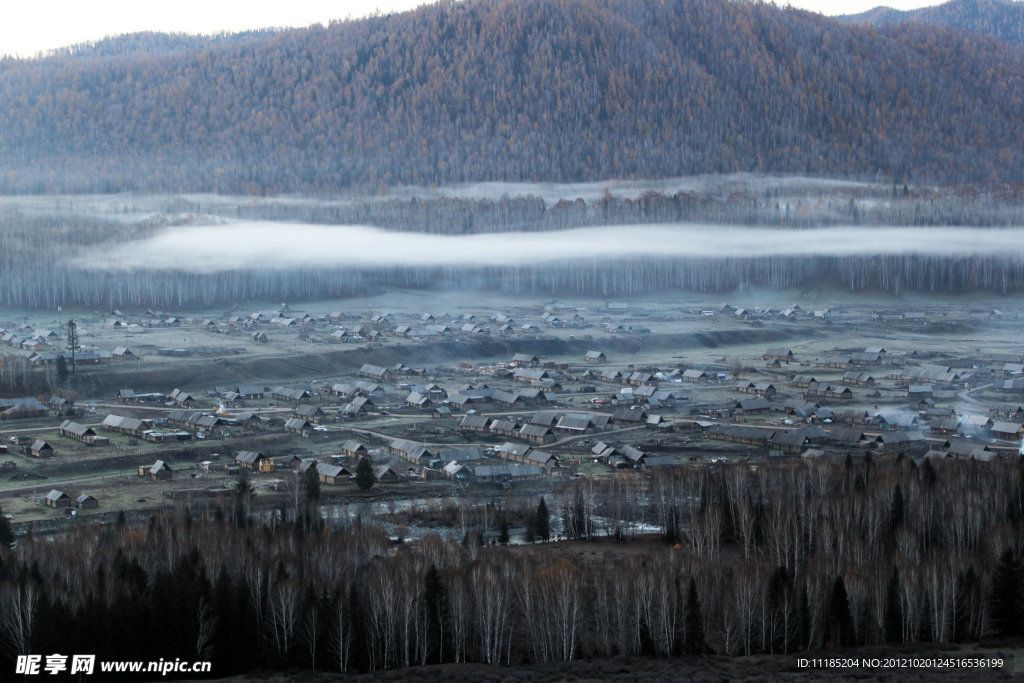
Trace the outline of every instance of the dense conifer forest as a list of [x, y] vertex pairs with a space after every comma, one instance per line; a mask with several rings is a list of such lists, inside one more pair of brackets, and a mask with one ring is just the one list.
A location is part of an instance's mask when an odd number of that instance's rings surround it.
[[1024, 55], [1003, 42], [947, 28], [910, 23], [874, 28], [760, 2], [619, 0], [468, 0], [320, 27], [203, 40], [160, 36], [136, 36], [63, 51], [41, 59], [0, 61], [0, 193], [101, 191], [332, 192], [345, 187], [378, 188], [488, 180], [578, 181], [623, 177], [666, 177], [713, 172], [785, 172], [914, 182], [1020, 180]]
[[961, 29], [966, 32], [995, 38], [1017, 47], [1024, 47], [1024, 4], [1019, 0], [952, 0], [943, 4], [912, 10], [903, 11], [881, 6], [860, 14], [840, 17], [849, 22], [878, 26], [913, 22]]

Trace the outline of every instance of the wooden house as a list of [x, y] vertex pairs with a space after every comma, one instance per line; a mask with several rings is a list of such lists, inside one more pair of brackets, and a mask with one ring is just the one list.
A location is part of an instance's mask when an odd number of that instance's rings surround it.
[[323, 463], [317, 463], [316, 468], [320, 482], [329, 485], [336, 485], [344, 483], [350, 480], [352, 474], [349, 470], [342, 466]]
[[50, 507], [57, 508], [67, 508], [71, 506], [71, 498], [65, 492], [54, 489], [45, 496], [45, 504]]
[[734, 414], [739, 415], [753, 415], [766, 413], [771, 410], [771, 404], [766, 398], [758, 398], [741, 400], [736, 402], [733, 407]]
[[296, 407], [294, 413], [295, 417], [304, 419], [316, 424], [322, 424], [327, 416], [321, 406], [317, 405], [301, 405]]
[[288, 387], [280, 386], [274, 388], [271, 393], [272, 397], [275, 399], [300, 403], [311, 399], [311, 394], [309, 390], [303, 387]]
[[365, 445], [355, 440], [347, 440], [341, 444], [341, 450], [342, 454], [350, 458], [357, 458], [366, 457], [368, 454], [368, 450]]
[[30, 445], [30, 452], [33, 457], [49, 457], [54, 455], [54, 449], [46, 440], [37, 439]]
[[541, 425], [525, 424], [519, 429], [518, 437], [531, 442], [541, 444], [550, 442], [555, 440], [555, 436], [551, 428]]
[[481, 432], [488, 432], [491, 420], [492, 419], [480, 414], [465, 415], [460, 425], [460, 430], [464, 431]]
[[784, 362], [792, 361], [794, 357], [792, 350], [783, 347], [768, 348], [762, 356], [762, 360], [776, 360]]
[[360, 376], [366, 377], [374, 380], [378, 382], [390, 382], [394, 376], [390, 369], [370, 364], [363, 364], [359, 371]]
[[49, 412], [48, 408], [32, 397], [21, 398], [0, 399], [0, 420], [23, 419], [28, 419], [48, 416]]
[[682, 374], [682, 380], [688, 382], [697, 383], [711, 380], [710, 377], [706, 371], [697, 369], [687, 369]]
[[98, 507], [98, 500], [94, 497], [88, 494], [83, 493], [76, 498], [74, 502], [75, 507], [79, 509], [94, 509]]
[[543, 472], [539, 466], [526, 464], [512, 464], [510, 465], [493, 465], [479, 466], [475, 468], [475, 478], [477, 482], [484, 483], [515, 481], [537, 478], [543, 476]]
[[514, 461], [523, 462], [525, 457], [532, 447], [528, 445], [505, 442], [498, 449], [498, 455], [503, 458]]
[[185, 407], [192, 407], [195, 402], [195, 398], [191, 393], [183, 391], [177, 388], [175, 388], [169, 396], [170, 399], [179, 405]]
[[260, 415], [250, 412], [242, 412], [244, 413], [239, 413], [233, 418], [237, 424], [241, 426], [246, 431], [254, 431], [259, 428], [261, 421]]
[[314, 426], [309, 420], [302, 418], [289, 418], [284, 425], [284, 431], [288, 433], [302, 434], [313, 430]]
[[496, 418], [491, 423], [489, 431], [494, 434], [504, 436], [517, 436], [520, 425], [514, 418]]
[[75, 414], [75, 409], [74, 402], [70, 399], [58, 396], [51, 396], [47, 403], [48, 407], [59, 416], [69, 416]]
[[991, 428], [991, 433], [995, 438], [1014, 441], [1019, 440], [1024, 436], [1024, 424], [1004, 421], [1000, 421], [995, 423]]
[[145, 465], [137, 467], [139, 476], [148, 477], [154, 481], [161, 480], [170, 480], [173, 475], [173, 470], [164, 460], [156, 460], [153, 465]]
[[235, 457], [235, 463], [245, 469], [262, 473], [272, 472], [274, 469], [274, 463], [270, 458], [258, 451], [243, 450], [238, 452]]
[[117, 346], [112, 352], [112, 359], [117, 360], [125, 361], [132, 360], [138, 360], [138, 357], [129, 348], [122, 346]]
[[266, 390], [265, 386], [261, 385], [239, 385], [236, 390], [244, 399], [260, 399], [264, 398]]
[[383, 483], [394, 483], [398, 481], [398, 475], [393, 468], [385, 464], [374, 468], [374, 477], [376, 481]]
[[411, 391], [405, 400], [410, 407], [421, 410], [427, 409], [432, 406], [432, 402], [430, 398], [416, 391]]

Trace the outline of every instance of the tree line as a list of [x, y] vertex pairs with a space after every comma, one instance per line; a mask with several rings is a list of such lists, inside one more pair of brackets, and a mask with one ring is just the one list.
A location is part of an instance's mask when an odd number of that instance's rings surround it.
[[[92, 652], [107, 659], [212, 659], [217, 677], [268, 668], [368, 671], [444, 662], [479, 662], [500, 665], [622, 655], [668, 657], [714, 653], [736, 656], [887, 644], [955, 643], [1024, 636], [1024, 532], [1024, 460], [915, 462], [901, 457], [770, 464], [677, 468], [653, 476], [579, 480], [550, 496], [550, 535], [584, 539], [613, 529], [620, 542], [592, 560], [572, 552], [572, 544], [483, 545], [477, 532], [460, 542], [433, 535], [397, 545], [374, 525], [351, 516], [327, 525], [312, 506], [319, 497], [305, 486], [293, 516], [254, 507], [251, 489], [240, 482], [234, 501], [155, 513], [146, 525], [81, 526], [55, 538], [20, 538], [16, 550], [0, 550], [0, 639], [5, 659], [19, 653]], [[631, 548], [641, 521], [657, 523], [663, 542]], [[542, 528], [539, 504], [529, 524]]]
[[449, 289], [486, 288], [516, 294], [630, 295], [678, 289], [711, 293], [749, 285], [784, 288], [823, 282], [854, 290], [961, 292], [979, 290], [1007, 293], [1024, 289], [1024, 264], [1011, 253], [984, 257], [952, 254], [948, 256], [907, 255], [838, 257], [669, 258], [641, 257], [490, 267], [352, 267], [340, 257], [338, 268], [242, 269], [209, 274], [175, 270], [154, 270], [141, 261], [127, 273], [85, 268], [76, 261], [83, 253], [150, 238], [189, 215], [333, 225], [371, 225], [389, 230], [454, 235], [523, 231], [552, 231], [595, 226], [686, 222], [803, 229], [854, 224], [864, 226], [1010, 226], [1018, 224], [1024, 184], [999, 184], [930, 190], [872, 186], [844, 192], [818, 192], [807, 188], [786, 197], [778, 187], [756, 192], [752, 183], [723, 180], [725, 189], [669, 194], [650, 192], [636, 198], [603, 196], [598, 199], [562, 200], [549, 205], [539, 197], [400, 199], [362, 198], [344, 202], [301, 201], [205, 202], [201, 199], [167, 198], [159, 212], [138, 223], [74, 214], [73, 206], [28, 214], [14, 207], [0, 213], [0, 305], [52, 309], [59, 305], [174, 307], [221, 304], [256, 299], [307, 299], [348, 296], [378, 286]]

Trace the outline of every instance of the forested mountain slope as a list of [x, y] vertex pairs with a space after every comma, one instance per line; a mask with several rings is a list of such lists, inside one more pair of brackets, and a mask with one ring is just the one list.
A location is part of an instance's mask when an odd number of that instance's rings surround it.
[[903, 11], [881, 6], [860, 14], [839, 17], [848, 22], [880, 26], [911, 22], [956, 28], [994, 38], [1018, 47], [1024, 46], [1024, 3], [1019, 0], [952, 0], [943, 4], [914, 10]]
[[793, 172], [913, 181], [1021, 180], [1024, 156], [1019, 134], [1024, 122], [1024, 56], [996, 40], [963, 40], [962, 33], [915, 25], [876, 29], [766, 4], [710, 0], [665, 3], [649, 0], [467, 0], [394, 15], [187, 46], [173, 40], [174, 49], [83, 49], [36, 60], [3, 60], [0, 69], [0, 192], [160, 190], [238, 192], [333, 192], [341, 188], [495, 180], [567, 181], [745, 171]]

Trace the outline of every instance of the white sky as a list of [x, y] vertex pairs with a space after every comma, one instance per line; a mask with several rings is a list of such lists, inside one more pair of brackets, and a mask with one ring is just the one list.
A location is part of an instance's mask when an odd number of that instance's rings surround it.
[[[272, 27], [306, 26], [317, 23], [327, 24], [333, 19], [364, 16], [378, 10], [382, 12], [407, 10], [426, 3], [422, 0], [185, 0], [172, 2], [144, 0], [0, 0], [0, 54], [32, 56], [41, 51], [99, 39], [107, 36], [143, 31], [198, 33], [204, 34]], [[856, 13], [880, 5], [903, 9], [939, 4], [944, 0], [790, 0], [790, 5], [828, 14]], [[786, 4], [786, 0], [775, 0], [780, 4]]]

